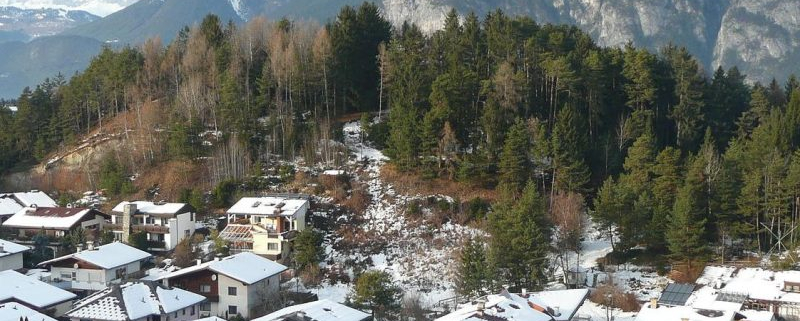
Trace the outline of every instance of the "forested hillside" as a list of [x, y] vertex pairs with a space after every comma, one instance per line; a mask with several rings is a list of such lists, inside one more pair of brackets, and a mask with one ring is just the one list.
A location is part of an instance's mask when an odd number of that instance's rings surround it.
[[[199, 26], [184, 29], [168, 45], [152, 38], [140, 47], [101, 51], [86, 70], [69, 79], [56, 78], [24, 92], [18, 99], [19, 112], [0, 111], [0, 171], [47, 160], [50, 153], [70, 146], [117, 115], [130, 114], [122, 135], [137, 144], [117, 155], [121, 167], [108, 167], [130, 175], [176, 159], [201, 166], [204, 186], [186, 187], [207, 189], [257, 173], [263, 165], [279, 159], [332, 166], [338, 161], [331, 139], [338, 139], [337, 119], [358, 112], [373, 113], [364, 121], [371, 144], [385, 150], [397, 170], [496, 190], [501, 195], [486, 219], [495, 246], [488, 256], [503, 271], [495, 278], [524, 288], [535, 283], [529, 277], [541, 269], [542, 244], [554, 237], [566, 246], [581, 237], [565, 227], [550, 235], [560, 209], [588, 206], [610, 235], [617, 234], [616, 251], [642, 246], [680, 261], [711, 256], [718, 245], [737, 244], [747, 249], [767, 250], [777, 242], [773, 234], [793, 232], [800, 210], [796, 201], [800, 193], [800, 83], [792, 76], [788, 82], [748, 85], [735, 65], [718, 69], [708, 78], [699, 63], [685, 48], [666, 46], [657, 53], [634, 47], [602, 48], [577, 27], [539, 24], [526, 17], [509, 17], [499, 10], [482, 17], [470, 14], [462, 22], [455, 11], [448, 14], [444, 28], [428, 36], [410, 23], [394, 29], [372, 4], [343, 8], [335, 21], [323, 26], [291, 21], [254, 19], [241, 28], [208, 15]], [[216, 142], [208, 142], [207, 135], [220, 136]]]

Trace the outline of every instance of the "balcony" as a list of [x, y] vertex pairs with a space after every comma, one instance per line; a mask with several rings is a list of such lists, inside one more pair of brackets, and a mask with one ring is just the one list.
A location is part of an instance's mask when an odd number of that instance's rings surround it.
[[[140, 232], [144, 231], [144, 232], [160, 234], [169, 234], [169, 226], [151, 225], [132, 225], [132, 232]], [[107, 229], [115, 230], [117, 231], [122, 230], [121, 224], [115, 224], [107, 223], [103, 225]]]

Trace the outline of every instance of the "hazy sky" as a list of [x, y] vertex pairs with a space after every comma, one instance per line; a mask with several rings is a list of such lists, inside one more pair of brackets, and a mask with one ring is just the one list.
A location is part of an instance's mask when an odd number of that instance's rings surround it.
[[0, 0], [0, 6], [13, 6], [27, 9], [50, 8], [54, 8], [74, 10], [83, 10], [99, 16], [105, 16], [122, 9], [138, 0]]

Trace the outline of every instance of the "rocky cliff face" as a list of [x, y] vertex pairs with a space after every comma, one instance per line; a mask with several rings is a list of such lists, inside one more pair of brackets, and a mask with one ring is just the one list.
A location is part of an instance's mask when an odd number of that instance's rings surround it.
[[670, 42], [685, 46], [711, 71], [720, 65], [726, 67], [737, 66], [754, 81], [768, 81], [773, 77], [783, 80], [791, 73], [800, 73], [797, 67], [800, 58], [800, 0], [792, 0], [598, 0], [383, 0], [387, 18], [396, 23], [409, 19], [429, 31], [441, 28], [444, 16], [449, 9], [454, 7], [462, 13], [473, 11], [482, 15], [499, 7], [510, 15], [527, 15], [542, 23], [563, 23], [577, 25], [591, 35], [601, 46], [621, 46], [630, 41], [637, 45], [657, 50]]

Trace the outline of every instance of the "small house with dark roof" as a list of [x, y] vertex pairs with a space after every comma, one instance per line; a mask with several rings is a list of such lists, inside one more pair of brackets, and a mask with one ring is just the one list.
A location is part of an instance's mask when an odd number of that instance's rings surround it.
[[51, 237], [62, 237], [74, 230], [81, 228], [85, 230], [98, 230], [102, 229], [105, 222], [110, 216], [94, 209], [55, 207], [41, 207], [36, 206], [24, 208], [16, 213], [2, 224], [2, 226], [15, 230], [20, 237], [32, 237], [42, 232]]
[[76, 302], [73, 309], [67, 312], [65, 316], [75, 321], [91, 320], [95, 321], [147, 321], [154, 320], [185, 321], [198, 319], [199, 307], [206, 298], [201, 295], [180, 289], [170, 288], [153, 282], [143, 281], [137, 281], [113, 286], [95, 293], [80, 301]]

